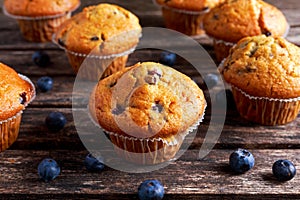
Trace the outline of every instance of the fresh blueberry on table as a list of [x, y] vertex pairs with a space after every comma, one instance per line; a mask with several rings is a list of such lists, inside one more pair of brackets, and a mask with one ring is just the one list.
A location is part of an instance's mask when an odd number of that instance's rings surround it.
[[160, 54], [160, 58], [159, 62], [162, 64], [169, 66], [173, 66], [175, 64], [176, 60], [176, 54], [171, 52], [165, 51], [164, 51]]
[[219, 80], [219, 78], [216, 74], [210, 73], [208, 74], [206, 74], [203, 78], [204, 81], [207, 86], [208, 89], [210, 89], [214, 87], [218, 84]]
[[138, 196], [140, 200], [159, 200], [163, 199], [164, 193], [164, 188], [162, 184], [157, 180], [147, 180], [143, 182], [142, 182], [138, 188]]
[[247, 150], [243, 149], [237, 149], [230, 155], [229, 162], [231, 169], [236, 173], [244, 173], [250, 170], [254, 166], [255, 162], [254, 155], [253, 157], [252, 153]]
[[86, 157], [84, 161], [85, 166], [88, 171], [95, 172], [101, 172], [104, 168], [105, 167], [103, 159], [101, 156], [97, 156], [95, 157], [91, 154], [89, 153]]
[[50, 158], [46, 158], [39, 163], [38, 168], [38, 172], [39, 176], [43, 181], [48, 182], [55, 179], [60, 173], [60, 168], [56, 161]]
[[296, 174], [296, 169], [294, 165], [291, 161], [287, 160], [282, 160], [282, 159], [275, 162], [272, 167], [272, 171], [275, 177], [280, 181], [288, 181], [292, 179]]
[[37, 81], [37, 85], [38, 89], [42, 92], [46, 92], [52, 89], [53, 87], [53, 80], [52, 78], [47, 76], [44, 76], [40, 78]]
[[67, 121], [64, 115], [60, 112], [52, 112], [46, 117], [45, 122], [46, 125], [49, 130], [55, 132], [61, 130], [65, 125]]
[[32, 58], [33, 62], [38, 66], [43, 67], [47, 66], [50, 62], [50, 58], [48, 54], [46, 52], [42, 51], [37, 51], [33, 53]]

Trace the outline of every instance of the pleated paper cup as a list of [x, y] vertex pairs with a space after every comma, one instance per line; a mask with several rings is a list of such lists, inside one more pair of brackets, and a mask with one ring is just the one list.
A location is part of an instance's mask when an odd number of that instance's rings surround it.
[[258, 97], [252, 96], [246, 93], [240, 89], [232, 85], [232, 90], [238, 112], [244, 118], [250, 121], [258, 123], [262, 125], [268, 125], [272, 126], [277, 125], [282, 125], [286, 124], [295, 120], [299, 113], [300, 109], [300, 97], [296, 98], [282, 99], [271, 98], [265, 97]]
[[236, 43], [226, 42], [222, 40], [218, 40], [214, 38], [213, 39], [213, 45], [216, 58], [216, 60], [218, 63], [223, 62], [221, 61], [229, 55], [230, 48], [231, 49], [235, 44]]
[[93, 123], [102, 130], [108, 138], [114, 145], [114, 149], [117, 155], [125, 160], [135, 164], [144, 165], [152, 165], [161, 163], [169, 161], [175, 159], [176, 155], [183, 143], [186, 136], [192, 132], [197, 131], [198, 127], [203, 120], [205, 113], [203, 113], [195, 123], [186, 130], [168, 138], [139, 138], [131, 136], [126, 136], [122, 135], [112, 132], [106, 130], [101, 127], [98, 122], [95, 121], [95, 117], [89, 112], [89, 116]]
[[20, 124], [23, 111], [21, 111], [12, 117], [2, 121], [0, 121], [0, 152], [4, 151], [5, 150], [11, 146], [16, 140], [18, 136]]
[[204, 35], [205, 32], [202, 27], [202, 23], [204, 15], [209, 11], [209, 9], [205, 9], [202, 11], [189, 11], [180, 9], [172, 8], [168, 6], [164, 6], [159, 4], [157, 4], [155, 0], [153, 0], [153, 3], [161, 8], [162, 13], [164, 20], [166, 28], [172, 29], [187, 35], [195, 37]]
[[[87, 53], [76, 52], [70, 50], [56, 38], [56, 32], [52, 37], [52, 42], [64, 50], [68, 58], [68, 60], [73, 70], [77, 75], [78, 78], [93, 81], [97, 81], [125, 68], [126, 66], [129, 54], [135, 51], [137, 45], [141, 34], [135, 31], [129, 32], [125, 32], [110, 39], [101, 44], [100, 48], [95, 47], [91, 52]], [[132, 44], [126, 46], [126, 41], [133, 41]], [[115, 53], [110, 51], [110, 50], [115, 48], [119, 51]], [[123, 47], [121, 49], [115, 47], [117, 46]], [[103, 49], [107, 49], [103, 52], [102, 51]], [[121, 44], [125, 43], [124, 45]]]
[[65, 51], [68, 58], [68, 60], [73, 70], [78, 76], [80, 78], [93, 81], [93, 80], [97, 80], [102, 79], [112, 74], [125, 68], [128, 59], [128, 55], [134, 51], [135, 47], [127, 51], [117, 54], [113, 54], [105, 56], [90, 55], [86, 54], [78, 53], [70, 51], [64, 48]]
[[[0, 121], [0, 152], [1, 152], [5, 150], [11, 146], [16, 140], [18, 136], [19, 132], [19, 127], [20, 127], [23, 110], [22, 110], [15, 115], [7, 119]], [[30, 80], [30, 79], [20, 74], [19, 75], [22, 79], [26, 81], [31, 85], [33, 92], [31, 99], [24, 104], [24, 109], [35, 97], [35, 88], [33, 84]]]
[[[300, 110], [300, 97], [283, 99], [277, 98], [260, 97], [251, 95], [248, 94], [241, 89], [233, 85], [228, 83], [228, 86], [231, 88], [236, 106], [239, 113], [242, 117], [250, 121], [263, 125], [268, 125], [272, 126], [277, 125], [283, 125], [288, 123], [294, 120], [297, 116]], [[226, 59], [223, 59], [218, 67], [221, 72], [224, 67], [224, 63]]]
[[12, 18], [17, 20], [20, 30], [23, 36], [27, 41], [34, 42], [48, 42], [52, 40], [52, 36], [56, 31], [61, 24], [65, 21], [71, 17], [71, 13], [78, 8], [80, 4], [76, 7], [76, 8], [68, 12], [61, 14], [49, 16], [40, 16], [36, 17], [20, 16], [11, 14], [6, 11], [5, 7], [3, 7], [3, 11], [5, 15]]

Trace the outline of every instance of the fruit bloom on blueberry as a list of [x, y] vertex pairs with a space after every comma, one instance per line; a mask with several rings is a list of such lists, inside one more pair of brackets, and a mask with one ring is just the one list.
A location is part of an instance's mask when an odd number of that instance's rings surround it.
[[37, 81], [37, 85], [38, 89], [42, 92], [46, 92], [52, 89], [53, 87], [53, 80], [52, 78], [47, 76], [44, 76], [40, 78]]
[[203, 78], [204, 81], [207, 86], [208, 89], [210, 89], [214, 87], [218, 84], [219, 80], [218, 76], [216, 74], [208, 73], [210, 74], [206, 74]]
[[287, 160], [278, 160], [273, 164], [272, 169], [273, 175], [278, 179], [276, 180], [283, 181], [288, 181], [292, 179], [296, 174], [296, 169], [294, 165], [291, 161]]
[[243, 149], [237, 149], [230, 155], [229, 162], [231, 169], [236, 173], [244, 173], [250, 170], [254, 166], [255, 162], [255, 160], [252, 154], [252, 153], [247, 150]]
[[164, 193], [164, 188], [162, 184], [157, 180], [147, 180], [143, 182], [142, 182], [138, 188], [138, 196], [140, 200], [159, 200], [163, 199]]
[[47, 66], [50, 62], [50, 58], [48, 54], [45, 52], [41, 51], [37, 51], [33, 53], [32, 58], [33, 62], [38, 66], [43, 67]]
[[39, 163], [38, 168], [38, 174], [41, 179], [46, 182], [48, 182], [56, 178], [60, 173], [60, 168], [55, 160], [54, 160], [50, 158], [46, 158]]
[[47, 127], [50, 131], [54, 131], [55, 132], [61, 130], [65, 125], [67, 121], [64, 115], [60, 112], [51, 112], [47, 117], [46, 116], [45, 123]]
[[101, 156], [97, 156], [95, 157], [91, 154], [89, 153], [86, 157], [84, 161], [84, 164], [87, 170], [93, 172], [101, 172], [104, 168], [105, 167], [103, 159]]
[[160, 58], [159, 62], [162, 64], [169, 66], [173, 66], [175, 64], [176, 60], [176, 54], [171, 52], [165, 51], [164, 51], [160, 54]]

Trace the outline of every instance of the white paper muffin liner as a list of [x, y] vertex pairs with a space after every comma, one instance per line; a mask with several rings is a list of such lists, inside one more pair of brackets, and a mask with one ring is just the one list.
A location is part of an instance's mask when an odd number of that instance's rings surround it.
[[300, 110], [300, 97], [295, 98], [281, 99], [264, 97], [260, 97], [252, 96], [248, 94], [242, 90], [232, 85], [232, 90], [233, 94], [236, 104], [237, 109], [241, 116], [248, 120], [264, 125], [283, 125], [288, 123], [292, 121], [297, 117]]
[[20, 30], [24, 38], [29, 41], [34, 42], [47, 42], [51, 41], [52, 37], [52, 34], [56, 32], [57, 29], [63, 22], [71, 17], [71, 13], [78, 8], [80, 4], [70, 11], [55, 15], [43, 16], [34, 16], [36, 17], [23, 16], [15, 15], [8, 13], [8, 11], [3, 6], [3, 11], [5, 15], [12, 18], [17, 20], [19, 25]]
[[33, 101], [35, 97], [35, 89], [34, 85], [31, 81], [30, 79], [23, 75], [19, 74], [18, 74], [20, 77], [31, 85], [33, 92], [33, 93], [29, 101], [24, 104], [24, 109], [15, 114], [14, 116], [10, 117], [7, 119], [0, 121], [0, 152], [4, 151], [5, 150], [11, 146], [14, 143], [18, 136], [21, 119], [23, 111], [27, 105]]
[[[273, 98], [257, 96], [250, 95], [241, 89], [231, 84], [226, 82], [226, 83], [230, 88], [232, 92], [235, 101], [236, 107], [240, 115], [246, 119], [263, 125], [282, 125], [290, 122], [294, 120], [297, 116], [300, 110], [300, 97], [283, 99], [281, 98]], [[224, 68], [224, 63], [226, 59], [223, 59], [221, 63], [219, 64], [218, 69], [221, 70]]]
[[205, 113], [206, 105], [205, 105], [203, 114], [199, 118], [199, 119], [186, 130], [174, 136], [169, 140], [162, 138], [139, 138], [121, 135], [113, 132], [108, 131], [101, 127], [98, 122], [96, 122], [89, 112], [89, 116], [94, 125], [100, 128], [106, 135], [114, 145], [114, 149], [117, 154], [122, 158], [130, 162], [138, 164], [147, 165], [159, 164], [160, 163], [172, 160], [180, 148], [186, 136], [190, 133], [196, 130], [204, 118]]
[[14, 116], [2, 121], [0, 121], [0, 152], [4, 151], [5, 150], [11, 146], [16, 140], [18, 136], [20, 124], [21, 122], [21, 118], [23, 111], [20, 111]]
[[195, 39], [204, 36], [204, 31], [202, 27], [202, 20], [204, 15], [208, 12], [209, 12], [209, 8], [201, 11], [192, 11], [174, 8], [165, 5], [161, 5], [159, 4], [154, 0], [153, 1], [154, 4], [161, 8], [166, 28], [168, 28], [173, 30], [178, 31], [189, 36], [190, 36]]
[[[103, 78], [108, 76], [115, 72], [125, 68], [127, 61], [128, 56], [135, 51], [137, 45], [134, 46], [122, 52], [113, 54], [104, 54], [91, 52], [90, 54], [81, 53], [72, 51], [69, 50], [60, 44], [55, 40], [56, 36], [55, 32], [52, 36], [52, 42], [60, 48], [64, 50], [68, 58], [70, 64], [76, 74], [77, 74], [78, 78], [94, 81], [94, 80], [98, 80], [102, 77]], [[138, 36], [141, 37], [141, 34]]]
[[78, 78], [82, 79], [91, 80], [91, 81], [96, 80], [96, 81], [100, 79], [108, 76], [115, 72], [119, 71], [125, 68], [127, 61], [128, 55], [132, 53], [135, 49], [135, 47], [134, 47], [129, 50], [122, 53], [107, 55], [103, 56], [89, 55], [80, 53], [76, 53], [65, 49], [69, 62], [74, 71], [77, 75]]

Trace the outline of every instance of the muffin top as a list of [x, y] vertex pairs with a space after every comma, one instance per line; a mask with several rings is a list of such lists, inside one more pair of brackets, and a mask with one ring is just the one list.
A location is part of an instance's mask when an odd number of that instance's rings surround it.
[[178, 133], [186, 130], [193, 125], [203, 116], [206, 105], [206, 102], [202, 90], [187, 76], [171, 68], [158, 63], [148, 62], [143, 62], [127, 68], [99, 81], [91, 95], [89, 105], [91, 114], [101, 127], [108, 131], [126, 136], [140, 138], [161, 138], [172, 141], [172, 137]]
[[226, 81], [232, 85], [242, 90], [251, 96], [283, 99], [300, 97], [300, 47], [290, 43], [281, 37], [273, 38], [275, 37], [267, 37], [263, 35], [258, 36], [246, 37], [239, 41], [230, 51], [230, 53], [221, 67], [221, 71]]
[[223, 40], [227, 42], [235, 43], [244, 37], [249, 36], [253, 36], [263, 34], [275, 36], [283, 36], [287, 33], [288, 29], [288, 25], [285, 17], [282, 12], [272, 5], [260, 0], [227, 0], [227, 1], [214, 8], [208, 13], [204, 16], [203, 23], [203, 27], [207, 34], [212, 37], [216, 39]]
[[180, 10], [193, 11], [197, 12], [201, 11], [205, 11], [215, 6], [225, 0], [156, 0], [157, 3], [162, 6], [176, 9]]
[[0, 63], [0, 121], [5, 120], [16, 115], [19, 112], [25, 108], [30, 101], [34, 98], [35, 94], [35, 90], [33, 85], [19, 76], [13, 69], [2, 63]]
[[59, 45], [70, 51], [77, 53], [88, 54], [92, 53], [97, 54], [106, 55], [120, 53], [134, 47], [138, 42], [141, 32], [141, 27], [139, 23], [139, 19], [132, 13], [119, 6], [110, 4], [98, 4], [98, 5], [86, 7], [83, 11], [75, 15], [64, 23], [61, 26], [57, 31], [55, 39]]
[[4, 0], [4, 6], [7, 12], [10, 14], [18, 16], [34, 17], [47, 16], [62, 14], [63, 14], [69, 11], [75, 10], [80, 4], [80, 0]]

